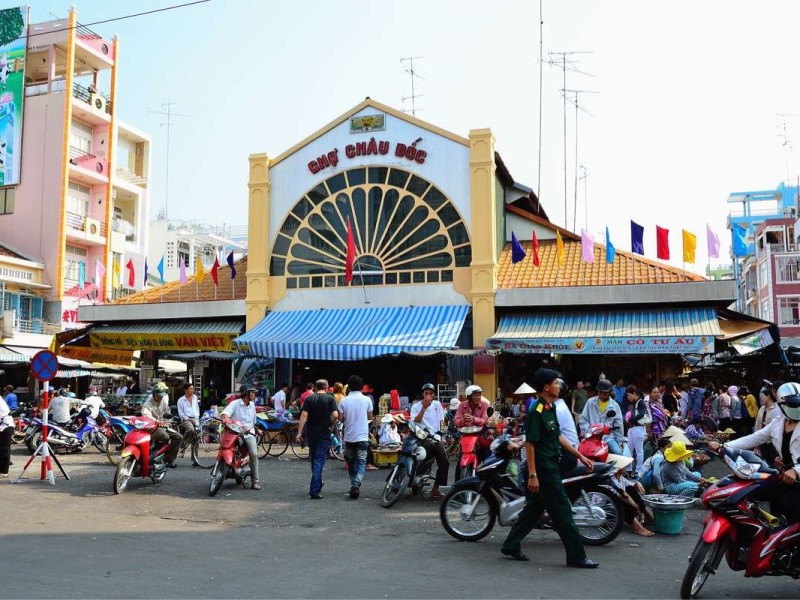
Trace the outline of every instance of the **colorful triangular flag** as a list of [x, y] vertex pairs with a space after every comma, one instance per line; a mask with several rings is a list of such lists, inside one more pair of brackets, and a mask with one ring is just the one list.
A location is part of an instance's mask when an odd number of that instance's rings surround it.
[[610, 235], [608, 227], [606, 227], [606, 262], [609, 264], [613, 264], [615, 257], [615, 248], [612, 243], [610, 239]]
[[683, 244], [683, 262], [694, 264], [696, 259], [696, 235], [693, 234], [685, 230], [682, 230]]
[[538, 251], [539, 247], [538, 238], [534, 229], [532, 236], [532, 259], [534, 266], [539, 267], [540, 265], [540, 259]]
[[581, 229], [581, 235], [582, 253], [581, 258], [582, 262], [590, 263], [594, 263], [594, 238], [585, 229]]
[[128, 259], [130, 260], [126, 264], [126, 268], [128, 271], [128, 287], [133, 288], [135, 284], [135, 268], [132, 259]]
[[183, 257], [179, 255], [179, 276], [181, 285], [185, 285], [188, 280], [186, 272], [186, 265], [185, 261]]
[[195, 273], [198, 284], [202, 284], [205, 278], [205, 274], [201, 257], [197, 254], [196, 259]]
[[210, 271], [211, 276], [215, 286], [219, 286], [218, 275], [218, 271], [220, 266], [217, 258], [215, 256], [215, 260]]
[[227, 257], [226, 260], [231, 272], [231, 279], [235, 279], [236, 275], [236, 270], [234, 264], [234, 256], [232, 250]]
[[715, 232], [711, 230], [710, 226], [707, 223], [707, 236], [708, 254], [709, 258], [719, 258], [720, 248], [720, 241], [718, 236]]
[[511, 248], [512, 252], [512, 263], [515, 264], [522, 261], [526, 257], [526, 253], [524, 249], [521, 245], [514, 232], [512, 232]]
[[164, 283], [164, 257], [163, 254], [157, 266], [157, 270], [159, 274], [162, 284]]
[[559, 231], [556, 231], [556, 256], [558, 265], [562, 266], [564, 262], [564, 243]]
[[148, 263], [147, 257], [145, 257], [143, 284], [144, 288], [145, 287], [147, 286], [148, 272], [149, 272]]
[[669, 230], [656, 225], [657, 241], [657, 259], [668, 260], [670, 259], [669, 239]]

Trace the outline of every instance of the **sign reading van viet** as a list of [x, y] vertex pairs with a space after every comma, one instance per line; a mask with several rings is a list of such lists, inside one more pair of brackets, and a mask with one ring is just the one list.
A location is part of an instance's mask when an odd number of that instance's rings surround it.
[[579, 338], [489, 339], [486, 344], [487, 348], [515, 354], [675, 354], [705, 354], [714, 352], [714, 336], [664, 336], [658, 337]]
[[90, 343], [93, 348], [100, 348], [134, 350], [193, 351], [230, 351], [232, 347], [231, 341], [240, 334], [212, 333], [111, 333], [91, 332], [90, 337]]
[[118, 350], [103, 348], [96, 348], [80, 346], [73, 346], [65, 345], [58, 352], [59, 355], [64, 357], [88, 362], [127, 366], [131, 365], [133, 358], [133, 350]]
[[22, 125], [24, 98], [24, 73], [26, 58], [28, 7], [17, 7], [0, 10], [0, 186], [12, 186], [20, 183], [20, 172], [22, 141]]

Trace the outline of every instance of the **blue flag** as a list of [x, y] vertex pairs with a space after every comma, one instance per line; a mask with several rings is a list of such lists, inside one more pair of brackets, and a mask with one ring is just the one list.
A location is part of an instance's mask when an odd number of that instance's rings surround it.
[[631, 249], [632, 253], [636, 253], [642, 255], [644, 255], [643, 241], [644, 227], [631, 220]]
[[512, 239], [511, 243], [512, 253], [512, 263], [515, 264], [521, 261], [526, 257], [526, 253], [518, 240], [512, 231]]
[[164, 283], [164, 257], [163, 254], [157, 266], [157, 270], [159, 274], [162, 284]]
[[147, 257], [145, 258], [144, 271], [143, 284], [146, 288], [148, 277], [148, 271], [149, 273], [148, 262]]
[[610, 236], [608, 227], [606, 227], [606, 260], [608, 264], [613, 264], [615, 257], [615, 248], [610, 240]]
[[236, 275], [236, 270], [234, 266], [234, 261], [233, 252], [230, 252], [226, 259], [227, 264], [230, 268], [231, 274], [231, 280], [235, 279]]
[[732, 230], [732, 249], [734, 257], [743, 257], [748, 255], [746, 240], [745, 238], [747, 230], [733, 223]]
[[78, 262], [79, 269], [78, 278], [78, 286], [82, 291], [85, 287], [85, 262]]

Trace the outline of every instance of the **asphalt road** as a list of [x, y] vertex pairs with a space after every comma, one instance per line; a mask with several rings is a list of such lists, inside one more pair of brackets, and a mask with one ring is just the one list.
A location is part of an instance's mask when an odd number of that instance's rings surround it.
[[[14, 486], [0, 481], [0, 571], [2, 575], [1, 598], [677, 598], [686, 563], [700, 529], [703, 510], [689, 510], [682, 535], [641, 538], [626, 529], [613, 543], [587, 551], [602, 564], [596, 572], [565, 568], [563, 547], [554, 532], [534, 531], [522, 547], [534, 560], [522, 564], [502, 557], [498, 551], [508, 529], [498, 527], [484, 541], [468, 544], [451, 539], [439, 524], [438, 503], [409, 495], [388, 511], [377, 502], [387, 470], [367, 472], [360, 499], [352, 501], [345, 496], [350, 484], [342, 462], [328, 461], [323, 501], [310, 501], [307, 495], [310, 467], [304, 460], [267, 458], [261, 461], [263, 491], [242, 490], [229, 480], [215, 499], [207, 496], [209, 471], [192, 468], [188, 459], [179, 459], [180, 468], [169, 471], [160, 488], [145, 480], [132, 482], [127, 492], [118, 497], [111, 492], [114, 469], [95, 449], [84, 454], [61, 457], [72, 480], [56, 479], [55, 487], [38, 480], [40, 459], [27, 474], [36, 478]], [[800, 583], [787, 578], [747, 579], [723, 566], [704, 586], [703, 598], [790, 598], [800, 596]], [[13, 446], [15, 477], [25, 460], [24, 447]]]

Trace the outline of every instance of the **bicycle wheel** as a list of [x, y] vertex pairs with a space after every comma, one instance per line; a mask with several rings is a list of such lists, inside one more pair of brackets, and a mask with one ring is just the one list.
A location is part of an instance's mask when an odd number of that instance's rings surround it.
[[269, 435], [269, 432], [259, 427], [256, 427], [257, 445], [258, 458], [261, 459], [265, 458], [269, 454], [269, 450], [271, 443], [271, 439]]
[[270, 444], [268, 450], [268, 455], [274, 457], [278, 457], [282, 455], [287, 451], [289, 444], [289, 432], [285, 430], [271, 431], [268, 435], [270, 439]]
[[297, 442], [295, 438], [297, 434], [297, 428], [291, 428], [290, 437], [291, 449], [295, 456], [301, 459], [309, 459], [309, 449], [305, 431], [300, 442]]
[[213, 445], [205, 441], [204, 436], [196, 435], [191, 446], [191, 452], [193, 464], [201, 468], [208, 469], [212, 468], [216, 460], [217, 448]]

